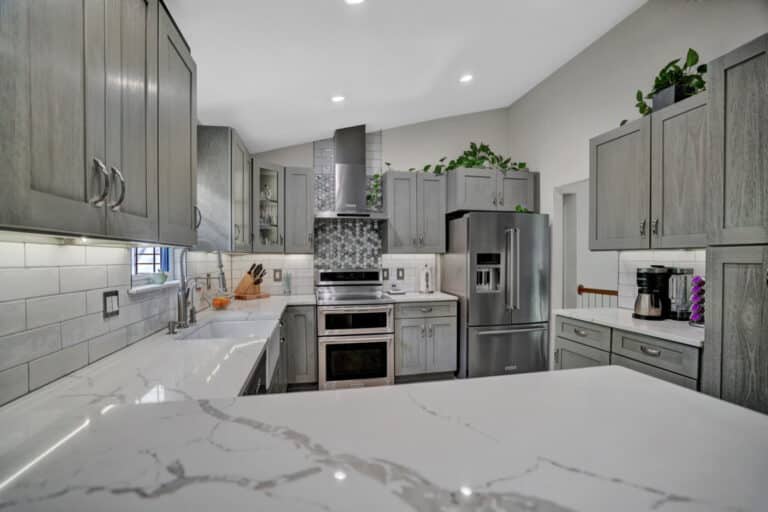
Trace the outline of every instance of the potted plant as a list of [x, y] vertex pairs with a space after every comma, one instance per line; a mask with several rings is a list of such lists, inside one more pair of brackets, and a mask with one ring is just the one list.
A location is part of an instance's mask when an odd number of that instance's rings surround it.
[[[675, 59], [662, 68], [654, 80], [654, 85], [651, 91], [644, 96], [642, 91], [638, 90], [636, 94], [636, 106], [642, 115], [646, 115], [694, 95], [706, 89], [703, 76], [707, 71], [707, 64], [697, 65], [699, 61], [699, 54], [694, 50], [689, 48], [684, 63], [680, 64], [680, 59]], [[652, 99], [652, 107], [647, 104], [646, 99]]]

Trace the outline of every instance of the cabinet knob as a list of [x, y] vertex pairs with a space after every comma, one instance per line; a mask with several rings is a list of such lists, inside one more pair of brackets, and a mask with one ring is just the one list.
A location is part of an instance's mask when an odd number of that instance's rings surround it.
[[497, 199], [495, 196], [492, 201], [493, 205], [497, 205]]
[[499, 196], [499, 201], [498, 199], [499, 205], [503, 206], [504, 205], [503, 194], [500, 193]]

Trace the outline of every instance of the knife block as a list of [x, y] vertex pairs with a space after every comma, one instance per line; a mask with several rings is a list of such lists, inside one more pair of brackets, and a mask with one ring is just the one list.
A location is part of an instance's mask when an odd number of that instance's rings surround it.
[[241, 279], [234, 292], [234, 296], [236, 300], [251, 300], [263, 298], [267, 298], [271, 295], [261, 292], [260, 285], [253, 284], [253, 278], [250, 274], [246, 273]]

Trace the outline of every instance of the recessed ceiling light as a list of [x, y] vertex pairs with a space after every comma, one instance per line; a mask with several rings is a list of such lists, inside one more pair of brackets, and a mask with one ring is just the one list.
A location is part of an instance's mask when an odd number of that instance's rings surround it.
[[472, 81], [473, 79], [473, 75], [471, 74], [465, 74], [461, 76], [459, 80], [460, 83], [468, 83]]
[[345, 0], [348, 5], [354, 5], [363, 3], [366, 0]]
[[340, 95], [336, 95], [331, 98], [331, 101], [335, 103], [340, 103], [344, 101], [345, 101], [345, 97]]

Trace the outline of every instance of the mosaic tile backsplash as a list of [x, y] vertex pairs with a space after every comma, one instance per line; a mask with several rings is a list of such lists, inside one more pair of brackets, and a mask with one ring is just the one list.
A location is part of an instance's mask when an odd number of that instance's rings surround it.
[[342, 268], [350, 269], [379, 268], [381, 264], [382, 248], [382, 239], [380, 231], [380, 222], [362, 219], [328, 219], [315, 221], [315, 241], [314, 264], [316, 269]]

